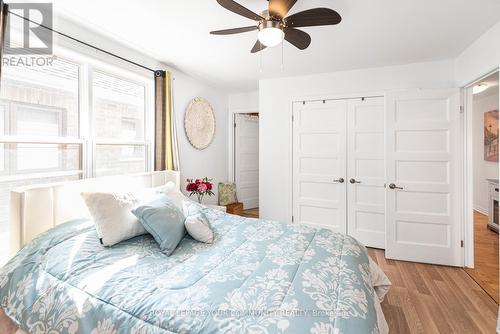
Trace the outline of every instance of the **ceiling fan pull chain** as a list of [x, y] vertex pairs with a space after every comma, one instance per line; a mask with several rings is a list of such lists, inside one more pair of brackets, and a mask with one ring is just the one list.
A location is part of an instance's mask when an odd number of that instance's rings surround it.
[[263, 63], [262, 59], [263, 55], [262, 51], [260, 54], [260, 68], [259, 70], [261, 74], [263, 71], [262, 65]]
[[284, 42], [282, 39], [281, 46], [281, 72], [284, 72]]

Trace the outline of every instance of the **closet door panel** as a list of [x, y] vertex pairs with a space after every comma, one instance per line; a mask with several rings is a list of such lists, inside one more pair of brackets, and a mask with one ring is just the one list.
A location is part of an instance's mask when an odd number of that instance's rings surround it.
[[347, 134], [348, 142], [347, 157], [348, 181], [347, 185], [348, 201], [348, 234], [354, 237], [367, 246], [385, 249], [385, 194], [384, 185], [386, 177], [385, 159], [384, 112], [384, 98], [353, 99], [348, 101]]
[[337, 232], [346, 233], [346, 184], [345, 180], [346, 174], [346, 121], [347, 103], [344, 99], [335, 101], [295, 103], [293, 107], [293, 208], [294, 222], [331, 229]]
[[387, 160], [388, 186], [386, 190], [387, 202], [387, 242], [386, 257], [401, 260], [458, 266], [462, 265], [462, 254], [460, 246], [462, 224], [460, 212], [461, 156], [462, 143], [460, 132], [460, 93], [458, 89], [445, 89], [443, 90], [425, 90], [391, 93], [386, 96], [387, 110], [386, 118], [387, 144]]

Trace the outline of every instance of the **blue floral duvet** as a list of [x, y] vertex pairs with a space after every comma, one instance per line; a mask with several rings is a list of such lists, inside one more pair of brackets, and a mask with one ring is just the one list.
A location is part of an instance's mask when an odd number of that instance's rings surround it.
[[369, 260], [365, 248], [352, 238], [326, 230], [239, 217], [213, 210], [205, 209], [216, 235], [215, 244], [202, 244], [186, 236], [170, 257], [161, 253], [153, 238], [148, 235], [137, 237], [110, 248], [100, 246], [92, 221], [74, 221], [63, 224], [47, 232], [28, 245], [0, 271], [0, 307], [28, 333], [42, 334], [83, 333], [97, 334], [200, 333], [305, 333], [321, 334], [348, 333], [358, 334], [379, 332], [374, 304], [375, 295], [370, 280]]

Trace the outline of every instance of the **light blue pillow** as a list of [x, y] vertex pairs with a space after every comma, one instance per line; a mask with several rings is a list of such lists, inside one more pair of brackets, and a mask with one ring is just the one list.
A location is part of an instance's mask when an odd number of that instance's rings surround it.
[[172, 254], [176, 247], [186, 234], [186, 230], [184, 224], [185, 218], [183, 214], [171, 200], [166, 196], [162, 194], [157, 197], [154, 201], [140, 206], [133, 210], [132, 212], [143, 226], [153, 237], [159, 245], [161, 250], [168, 256]]

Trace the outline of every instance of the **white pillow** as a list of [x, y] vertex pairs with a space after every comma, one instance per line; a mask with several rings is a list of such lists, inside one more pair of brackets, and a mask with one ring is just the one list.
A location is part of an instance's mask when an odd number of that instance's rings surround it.
[[165, 194], [181, 211], [182, 212], [183, 210], [183, 201], [189, 201], [191, 200], [182, 193], [182, 192], [177, 189], [176, 188], [175, 183], [174, 183], [170, 181], [166, 184], [155, 188], [153, 189], [159, 193]]
[[206, 243], [213, 243], [214, 239], [214, 234], [210, 226], [207, 218], [203, 212], [203, 206], [188, 199], [183, 201], [182, 200], [182, 204], [183, 212], [186, 218], [184, 224], [187, 231], [195, 240]]
[[207, 219], [201, 211], [200, 213], [187, 217], [184, 223], [186, 229], [190, 236], [196, 240], [205, 243], [213, 243], [214, 239], [214, 234], [210, 227]]
[[96, 226], [97, 233], [103, 246], [112, 246], [122, 241], [147, 233], [147, 232], [131, 211], [143, 203], [150, 201], [156, 196], [156, 192], [150, 189], [145, 189], [141, 191], [122, 193], [116, 193], [96, 192], [80, 193], [87, 206]]
[[170, 181], [163, 185], [159, 186], [154, 188], [153, 189], [159, 193], [167, 194], [175, 190], [176, 187], [174, 182]]

